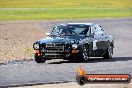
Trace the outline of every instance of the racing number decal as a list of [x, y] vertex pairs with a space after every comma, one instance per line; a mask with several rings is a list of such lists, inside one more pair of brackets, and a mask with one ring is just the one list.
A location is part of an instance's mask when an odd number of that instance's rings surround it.
[[97, 48], [97, 44], [96, 46], [97, 40], [94, 40], [93, 43], [93, 50], [96, 50]]

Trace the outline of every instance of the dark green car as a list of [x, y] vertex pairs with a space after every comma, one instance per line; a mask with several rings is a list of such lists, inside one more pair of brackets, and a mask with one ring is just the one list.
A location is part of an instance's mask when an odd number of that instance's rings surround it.
[[105, 32], [103, 28], [100, 25], [91, 23], [68, 23], [66, 24], [62, 24], [55, 26], [51, 32], [50, 34], [49, 32], [48, 38], [43, 39], [36, 41], [33, 45], [33, 47], [35, 51], [35, 61], [38, 63], [43, 63], [47, 60], [56, 59], [62, 59], [78, 61], [88, 61], [89, 59], [89, 57], [103, 57], [104, 59], [108, 59], [112, 58], [113, 52], [114, 41], [112, 36]]

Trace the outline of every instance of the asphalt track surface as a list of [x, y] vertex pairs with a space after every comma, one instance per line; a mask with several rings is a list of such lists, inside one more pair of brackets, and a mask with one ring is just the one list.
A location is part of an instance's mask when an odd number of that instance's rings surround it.
[[[8, 86], [25, 85], [40, 84], [47, 83], [64, 82], [68, 82], [75, 81], [77, 67], [81, 65], [86, 71], [87, 73], [92, 74], [97, 74], [95, 73], [102, 74], [130, 74], [132, 77], [132, 18], [118, 18], [116, 19], [105, 19], [87, 20], [67, 21], [59, 21], [52, 23], [53, 25], [56, 24], [64, 22], [88, 22], [97, 23], [101, 25], [107, 32], [114, 36], [115, 40], [115, 44], [114, 53], [113, 59], [109, 59], [103, 60], [104, 59], [95, 58], [90, 59], [88, 63], [78, 63], [60, 60], [54, 60], [46, 61], [46, 63], [42, 64], [38, 64], [33, 60], [32, 59], [27, 61], [23, 60], [19, 60], [1, 63], [0, 64], [0, 86]], [[45, 26], [50, 23], [48, 23], [43, 26]]]

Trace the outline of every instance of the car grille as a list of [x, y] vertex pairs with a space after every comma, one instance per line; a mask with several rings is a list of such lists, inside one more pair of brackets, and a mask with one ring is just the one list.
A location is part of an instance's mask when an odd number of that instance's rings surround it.
[[64, 50], [64, 45], [60, 43], [52, 43], [50, 44], [46, 44], [46, 52], [63, 52]]
[[48, 58], [64, 58], [64, 52], [63, 54], [64, 48], [64, 44], [60, 43], [50, 43], [45, 45], [47, 46], [45, 47], [46, 49], [45, 56]]

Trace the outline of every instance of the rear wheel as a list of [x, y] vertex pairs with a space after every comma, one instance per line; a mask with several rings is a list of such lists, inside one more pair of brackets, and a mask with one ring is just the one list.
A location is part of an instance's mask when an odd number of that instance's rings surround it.
[[113, 53], [112, 47], [113, 46], [109, 45], [106, 52], [103, 56], [104, 59], [111, 59], [112, 57], [112, 51]]
[[35, 54], [35, 61], [38, 63], [43, 63], [47, 60], [42, 57]]

